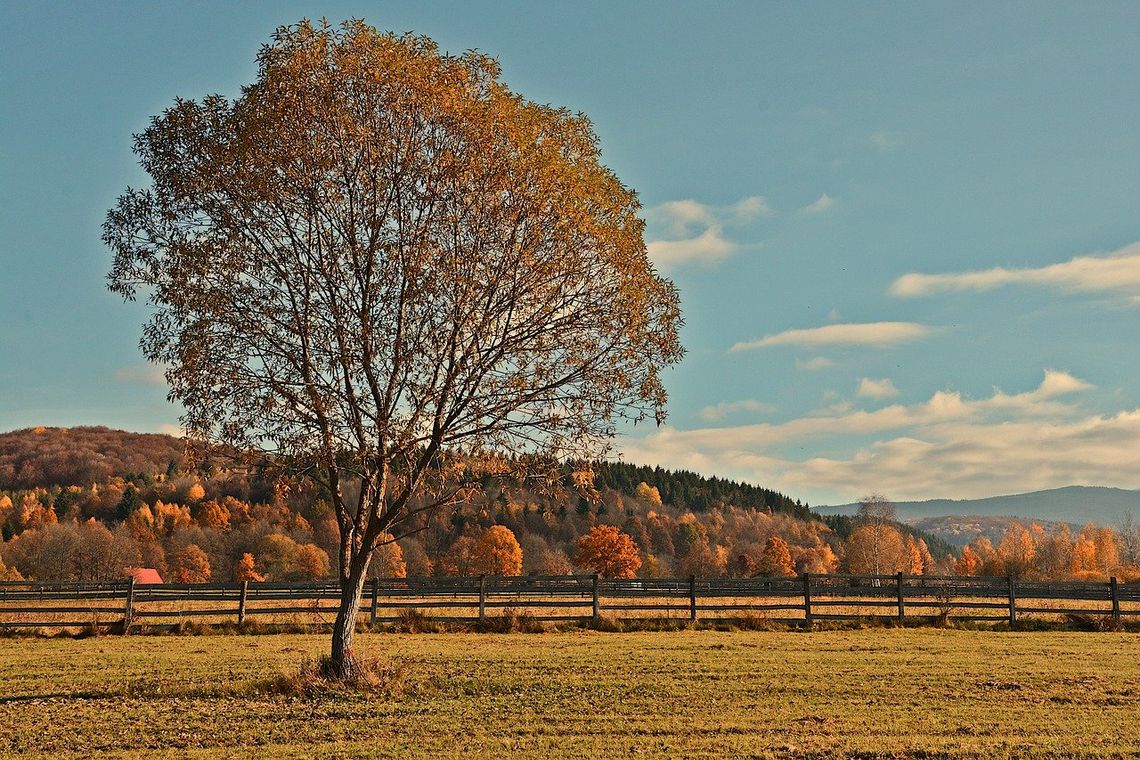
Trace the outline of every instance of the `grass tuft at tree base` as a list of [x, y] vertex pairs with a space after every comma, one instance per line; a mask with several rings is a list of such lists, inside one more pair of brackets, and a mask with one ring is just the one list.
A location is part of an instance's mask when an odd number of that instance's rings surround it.
[[403, 696], [408, 690], [408, 671], [404, 665], [390, 661], [382, 661], [378, 658], [355, 655], [349, 655], [344, 674], [338, 673], [330, 657], [326, 655], [318, 658], [305, 660], [297, 670], [279, 675], [267, 681], [255, 683], [254, 690], [277, 695], [310, 699], [322, 699], [341, 696], [365, 695], [387, 699]]

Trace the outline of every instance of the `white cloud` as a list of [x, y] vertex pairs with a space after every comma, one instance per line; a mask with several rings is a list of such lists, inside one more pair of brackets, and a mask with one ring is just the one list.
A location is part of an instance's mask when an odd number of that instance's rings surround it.
[[892, 397], [899, 395], [899, 391], [894, 385], [890, 378], [885, 378], [878, 380], [864, 377], [860, 379], [857, 391], [857, 395], [861, 397], [880, 399]]
[[809, 215], [815, 215], [823, 213], [829, 210], [834, 204], [834, 199], [824, 192], [816, 201], [801, 209], [801, 213]]
[[797, 358], [794, 363], [797, 369], [802, 370], [813, 371], [828, 368], [834, 366], [834, 362], [826, 357], [819, 356], [806, 360], [801, 360]]
[[1140, 408], [1104, 416], [1088, 416], [1070, 421], [1019, 421], [954, 423], [917, 431], [913, 434], [875, 442], [844, 458], [818, 457], [802, 462], [783, 462], [780, 479], [790, 491], [803, 488], [824, 489], [851, 496], [877, 489], [900, 499], [920, 499], [936, 497], [972, 498], [1074, 485], [1114, 485], [1131, 488], [1140, 486], [1140, 460], [1133, 455], [1140, 445]]
[[173, 424], [160, 424], [158, 427], [157, 432], [168, 435], [181, 438], [185, 436], [185, 432], [181, 425]]
[[830, 345], [861, 345], [883, 347], [916, 340], [927, 336], [934, 330], [929, 326], [908, 322], [878, 322], [835, 324], [816, 328], [794, 329], [766, 336], [758, 340], [735, 343], [730, 350], [736, 352], [782, 345], [813, 346]]
[[688, 239], [668, 241], [652, 241], [647, 244], [648, 255], [655, 264], [664, 268], [671, 268], [684, 263], [697, 261], [707, 264], [717, 263], [739, 250], [737, 245], [725, 239], [719, 226], [711, 226], [698, 236]]
[[772, 405], [754, 400], [742, 400], [733, 402], [721, 402], [717, 404], [703, 407], [700, 413], [701, 418], [707, 421], [713, 422], [722, 420], [726, 417], [739, 412], [747, 412], [754, 413], [769, 412], [775, 410]]
[[647, 250], [654, 263], [663, 268], [671, 268], [690, 262], [700, 262], [707, 265], [717, 263], [741, 250], [743, 246], [725, 238], [725, 226], [746, 224], [760, 217], [769, 215], [771, 211], [765, 199], [760, 196], [748, 196], [729, 206], [711, 206], [691, 199], [667, 202], [647, 209], [642, 213], [648, 225], [661, 236], [647, 243]]
[[919, 297], [943, 292], [984, 291], [1008, 285], [1027, 285], [1052, 288], [1064, 291], [1090, 293], [1113, 293], [1126, 296], [1134, 303], [1140, 304], [1140, 241], [1105, 255], [1092, 255], [1076, 257], [1068, 261], [1037, 268], [995, 268], [957, 273], [934, 274], [908, 273], [895, 280], [889, 288], [891, 294], [900, 297]]
[[732, 206], [730, 208], [738, 221], [745, 222], [750, 221], [758, 217], [771, 215], [771, 210], [765, 198], [761, 196], [750, 196], [743, 199]]
[[114, 378], [117, 382], [143, 385], [164, 387], [167, 385], [164, 375], [164, 368], [156, 365], [136, 365], [121, 368], [115, 371]]
[[[945, 497], [967, 498], [1081, 483], [1134, 487], [1140, 484], [1140, 461], [1134, 454], [1140, 447], [1140, 409], [1094, 417], [1057, 398], [1092, 388], [1090, 384], [1066, 372], [1047, 370], [1041, 383], [1035, 389], [1011, 395], [996, 389], [988, 398], [970, 399], [955, 391], [936, 391], [927, 401], [910, 405], [896, 404], [872, 411], [851, 410], [848, 404], [834, 405], [813, 415], [781, 422], [680, 430], [666, 426], [645, 437], [626, 439], [620, 446], [630, 461], [696, 469], [703, 472], [748, 480], [798, 495], [827, 495], [828, 500], [847, 500], [877, 489], [899, 499]], [[787, 452], [804, 452], [801, 459]]]

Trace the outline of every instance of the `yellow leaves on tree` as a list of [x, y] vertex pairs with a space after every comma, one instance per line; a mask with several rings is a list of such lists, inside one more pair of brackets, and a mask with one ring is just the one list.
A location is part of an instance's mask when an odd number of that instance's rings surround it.
[[211, 500], [204, 503], [200, 506], [197, 519], [200, 525], [221, 531], [228, 531], [231, 527], [231, 515], [229, 509], [223, 504], [215, 500]]
[[983, 560], [972, 547], [968, 545], [963, 548], [962, 553], [958, 560], [955, 562], [954, 571], [957, 575], [968, 576], [976, 576], [981, 573], [983, 565]]
[[328, 554], [314, 544], [300, 544], [287, 536], [276, 532], [262, 539], [260, 556], [264, 570], [268, 579], [274, 581], [297, 581], [310, 580], [325, 577], [329, 574], [330, 562]]
[[659, 489], [642, 481], [636, 486], [635, 493], [637, 497], [654, 506], [662, 506], [662, 500], [660, 494]]
[[261, 582], [265, 580], [265, 575], [257, 571], [253, 554], [249, 553], [244, 553], [236, 565], [234, 572], [234, 578], [236, 582]]
[[913, 565], [913, 558], [900, 532], [892, 526], [882, 523], [869, 523], [857, 527], [849, 536], [845, 544], [845, 550], [848, 568], [851, 573], [876, 575], [896, 573], [900, 571], [909, 573]]
[[473, 568], [477, 574], [486, 575], [517, 576], [522, 573], [522, 550], [513, 532], [505, 526], [495, 525], [483, 532], [475, 542], [473, 549]]
[[195, 584], [208, 582], [211, 577], [211, 568], [207, 554], [195, 544], [190, 544], [175, 553], [172, 558], [173, 574], [173, 580], [177, 583]]
[[163, 535], [172, 535], [175, 531], [187, 528], [192, 524], [191, 514], [189, 507], [165, 503], [158, 499], [151, 510], [153, 520], [152, 525], [156, 534]]
[[934, 567], [934, 560], [927, 544], [923, 539], [907, 536], [905, 540], [906, 551], [909, 557], [910, 564], [909, 568], [900, 568], [903, 573], [914, 575], [920, 575], [928, 573]]
[[35, 493], [27, 493], [19, 505], [15, 507], [10, 517], [10, 523], [14, 529], [13, 533], [19, 533], [26, 530], [58, 523], [58, 519], [53, 509], [49, 506], [45, 506]]
[[803, 572], [816, 573], [833, 573], [838, 569], [839, 559], [832, 548], [824, 542], [812, 547], [793, 547], [793, 556], [795, 563]]
[[1073, 562], [1074, 544], [1070, 528], [1067, 524], [1062, 523], [1056, 531], [1038, 543], [1035, 561], [1036, 568], [1041, 575], [1047, 578], [1066, 578], [1073, 572]]
[[476, 535], [466, 534], [456, 540], [447, 554], [440, 563], [440, 570], [444, 575], [520, 575], [522, 571], [522, 550], [513, 532], [504, 526], [495, 525]]
[[1001, 563], [1005, 574], [1017, 577], [1025, 575], [1033, 566], [1034, 559], [1036, 555], [1036, 549], [1031, 532], [1021, 524], [1017, 522], [1013, 522], [1008, 526], [996, 551], [997, 558]]
[[768, 538], [761, 553], [759, 567], [760, 574], [767, 576], [789, 576], [795, 574], [795, 567], [793, 557], [788, 543], [781, 537], [774, 535]]
[[192, 502], [197, 502], [205, 497], [205, 489], [201, 484], [196, 482], [189, 487], [186, 494], [186, 500]]
[[[137, 135], [134, 147], [151, 183], [126, 192], [107, 214], [103, 239], [115, 252], [109, 287], [129, 299], [142, 294], [154, 308], [141, 347], [148, 358], [171, 365], [165, 374], [189, 436], [246, 450], [265, 449], [327, 487], [343, 534], [342, 605], [333, 627], [333, 669], [345, 667], [360, 603], [359, 590], [378, 538], [419, 514], [464, 501], [482, 479], [454, 451], [500, 451], [526, 477], [556, 481], [559, 461], [590, 460], [606, 452], [618, 419], [664, 419], [666, 395], [660, 372], [683, 357], [679, 292], [648, 259], [638, 197], [602, 162], [600, 144], [586, 116], [523, 98], [501, 81], [498, 62], [477, 51], [451, 56], [426, 37], [386, 34], [356, 19], [337, 27], [307, 22], [280, 28], [259, 53], [257, 76], [233, 98], [180, 99]], [[356, 499], [337, 483], [361, 482]]]
[[590, 533], [580, 538], [577, 544], [577, 551], [574, 561], [577, 566], [588, 569], [604, 577], [615, 578], [634, 578], [641, 566], [641, 559], [637, 547], [631, 537], [614, 526], [601, 525], [593, 528]]
[[1111, 528], [1089, 524], [1084, 526], [1078, 536], [1072, 552], [1072, 573], [1075, 577], [1085, 579], [1100, 579], [1120, 570], [1120, 562], [1116, 536]]

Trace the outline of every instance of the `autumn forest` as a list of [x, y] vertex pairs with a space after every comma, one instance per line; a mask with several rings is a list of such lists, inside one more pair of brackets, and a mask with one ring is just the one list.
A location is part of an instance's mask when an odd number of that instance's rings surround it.
[[[920, 533], [872, 507], [862, 517], [816, 517], [806, 505], [780, 493], [725, 480], [618, 463], [594, 463], [590, 487], [581, 489], [569, 467], [562, 483], [538, 489], [490, 479], [460, 507], [428, 514], [404, 535], [381, 546], [369, 572], [371, 577], [599, 573], [606, 577], [663, 576], [773, 576], [811, 573], [1008, 575], [1054, 579], [1136, 578], [1138, 571], [1137, 532], [1131, 521], [1118, 526], [1052, 527], [1012, 522], [998, 543], [981, 536], [958, 551], [936, 537]], [[0, 435], [0, 520], [4, 541], [0, 555], [4, 578], [106, 580], [123, 578], [133, 568], [154, 568], [166, 582], [297, 581], [333, 576], [338, 529], [330, 507], [317, 488], [291, 486], [264, 467], [204, 461], [190, 466], [184, 442], [169, 436], [126, 433], [102, 428], [36, 428]]]

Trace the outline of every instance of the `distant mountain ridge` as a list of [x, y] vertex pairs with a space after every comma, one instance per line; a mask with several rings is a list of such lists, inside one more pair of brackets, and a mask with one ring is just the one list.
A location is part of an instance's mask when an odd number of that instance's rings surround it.
[[[1090, 522], [1105, 524], [1116, 524], [1125, 514], [1130, 512], [1140, 517], [1140, 490], [1095, 486], [1070, 486], [1033, 492], [968, 500], [941, 499], [894, 502], [898, 517], [902, 521], [912, 523], [925, 519], [952, 515], [965, 516], [1003, 516], [1079, 524]], [[854, 515], [860, 505], [854, 504], [817, 506], [813, 510], [822, 515]]]

